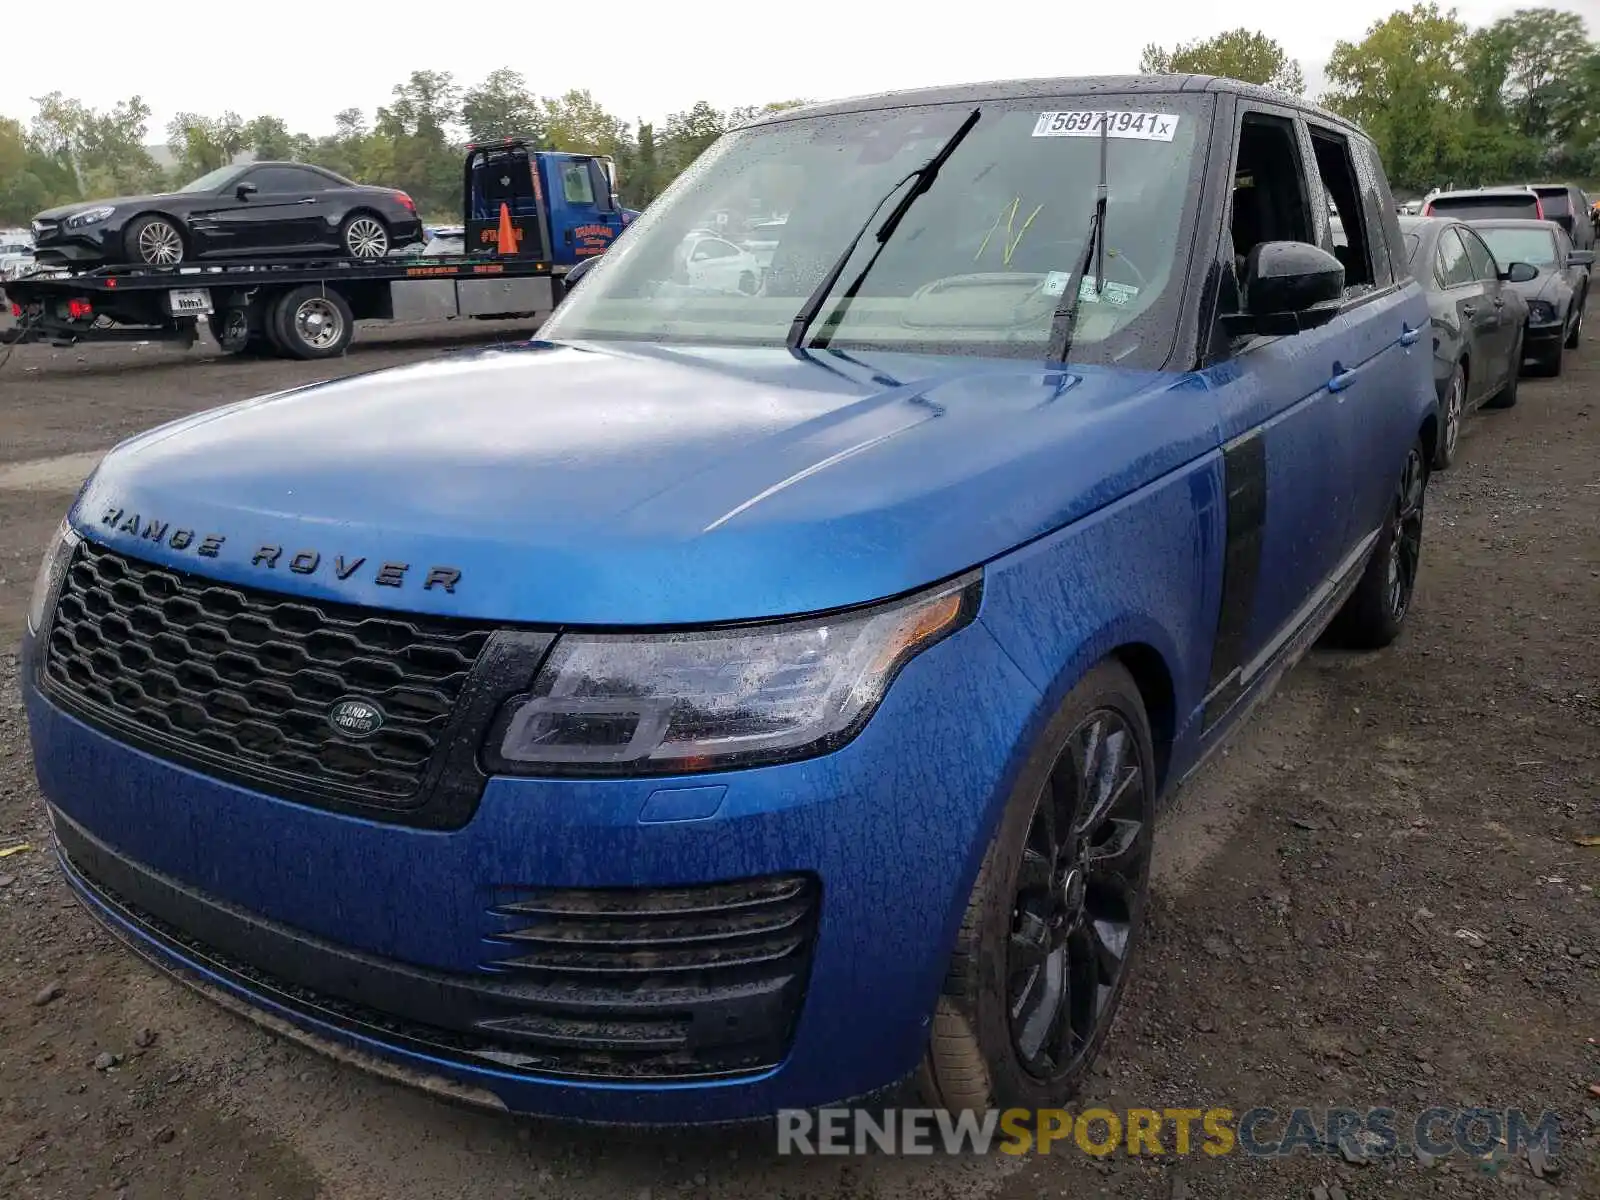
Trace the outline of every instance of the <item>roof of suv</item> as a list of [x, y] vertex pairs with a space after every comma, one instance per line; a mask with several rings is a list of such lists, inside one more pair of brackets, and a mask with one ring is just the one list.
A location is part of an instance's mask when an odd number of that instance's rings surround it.
[[1316, 116], [1318, 120], [1365, 137], [1365, 132], [1348, 120], [1301, 98], [1273, 89], [1221, 77], [1196, 74], [1156, 74], [1013, 79], [895, 91], [832, 100], [787, 109], [753, 120], [751, 126], [770, 124], [801, 117], [923, 105], [1037, 98], [1041, 100], [1108, 93], [1161, 95], [1179, 93], [1226, 93], [1292, 108]]

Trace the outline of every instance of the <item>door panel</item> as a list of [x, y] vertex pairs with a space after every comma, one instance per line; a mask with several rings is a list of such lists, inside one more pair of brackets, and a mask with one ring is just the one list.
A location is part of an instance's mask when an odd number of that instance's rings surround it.
[[1490, 295], [1482, 281], [1477, 278], [1467, 249], [1456, 228], [1443, 230], [1439, 239], [1439, 273], [1449, 299], [1454, 307], [1468, 358], [1468, 403], [1476, 404], [1492, 389], [1501, 310], [1492, 302], [1500, 297]]
[[1460, 226], [1457, 230], [1494, 319], [1492, 331], [1486, 337], [1478, 373], [1480, 385], [1476, 399], [1480, 401], [1497, 392], [1507, 379], [1509, 358], [1519, 325], [1513, 318], [1513, 310], [1508, 308], [1504, 292], [1506, 287], [1498, 278], [1498, 266], [1492, 253], [1479, 235], [1468, 226]]
[[[1348, 437], [1339, 400], [1329, 384], [1359, 363], [1350, 360], [1349, 318], [1341, 317], [1326, 326], [1288, 337], [1258, 338], [1236, 345], [1230, 357], [1205, 375], [1216, 391], [1228, 497], [1229, 535], [1222, 610], [1205, 712], [1206, 727], [1215, 731], [1261, 677], [1262, 666], [1304, 621], [1308, 605], [1336, 569], [1344, 551], [1344, 530], [1351, 497]], [[1293, 111], [1253, 105], [1241, 108], [1235, 132], [1232, 203], [1221, 261], [1240, 264], [1251, 246], [1274, 240], [1317, 241], [1311, 213], [1321, 197], [1312, 190]]]

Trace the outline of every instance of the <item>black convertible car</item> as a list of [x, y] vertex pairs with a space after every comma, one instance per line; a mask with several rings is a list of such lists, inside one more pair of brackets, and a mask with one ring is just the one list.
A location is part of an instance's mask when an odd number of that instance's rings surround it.
[[36, 260], [45, 265], [90, 266], [129, 264], [168, 267], [192, 260], [245, 256], [301, 256], [311, 254], [338, 254], [359, 259], [382, 258], [395, 249], [423, 240], [422, 224], [411, 197], [399, 190], [358, 184], [319, 167], [293, 162], [258, 162], [219, 168], [170, 193], [80, 202], [39, 213], [32, 221]]

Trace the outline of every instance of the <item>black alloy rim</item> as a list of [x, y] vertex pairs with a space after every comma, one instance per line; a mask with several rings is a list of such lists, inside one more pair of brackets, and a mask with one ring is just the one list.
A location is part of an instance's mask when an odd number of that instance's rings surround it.
[[1396, 619], [1403, 617], [1407, 611], [1413, 591], [1420, 560], [1426, 475], [1420, 453], [1414, 448], [1409, 456], [1398, 488], [1393, 517], [1391, 521], [1387, 589], [1390, 611]]
[[1147, 781], [1138, 740], [1125, 716], [1103, 707], [1090, 714], [1072, 733], [1036, 803], [1018, 870], [1007, 959], [1007, 1002], [1013, 1043], [1020, 1062], [1030, 1074], [1048, 1081], [1073, 1071], [1103, 1031], [1123, 977], [1142, 900], [1150, 850], [1147, 832]]

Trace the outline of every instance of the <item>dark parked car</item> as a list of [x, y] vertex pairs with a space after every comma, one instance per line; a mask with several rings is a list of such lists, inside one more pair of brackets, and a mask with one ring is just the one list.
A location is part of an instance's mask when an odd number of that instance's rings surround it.
[[295, 256], [324, 253], [375, 259], [422, 239], [422, 224], [411, 197], [395, 189], [361, 185], [319, 167], [293, 162], [261, 162], [219, 168], [170, 193], [80, 202], [39, 213], [32, 222], [38, 262], [50, 265], [93, 266], [127, 263], [168, 267], [196, 259], [248, 256]]
[[1440, 192], [1429, 198], [1422, 208], [1422, 216], [1448, 217], [1463, 221], [1487, 219], [1543, 219], [1545, 215], [1541, 198], [1531, 187], [1517, 186], [1485, 188]]
[[1571, 239], [1576, 250], [1593, 251], [1596, 239], [1591, 216], [1591, 200], [1583, 190], [1572, 184], [1535, 184], [1530, 186], [1540, 198], [1543, 211], [1543, 219], [1552, 220], [1561, 225]]
[[1538, 270], [1532, 279], [1514, 281], [1529, 306], [1525, 353], [1544, 375], [1555, 376], [1562, 372], [1564, 351], [1579, 347], [1594, 252], [1576, 250], [1563, 227], [1553, 221], [1507, 221], [1480, 222], [1474, 226], [1500, 260], [1527, 262]]
[[1528, 308], [1516, 282], [1536, 277], [1535, 267], [1523, 261], [1500, 261], [1472, 226], [1444, 218], [1401, 217], [1400, 225], [1411, 270], [1428, 294], [1431, 316], [1434, 374], [1440, 413], [1440, 435], [1435, 443], [1434, 466], [1441, 469], [1453, 463], [1463, 418], [1478, 406], [1509, 408], [1516, 403]]

